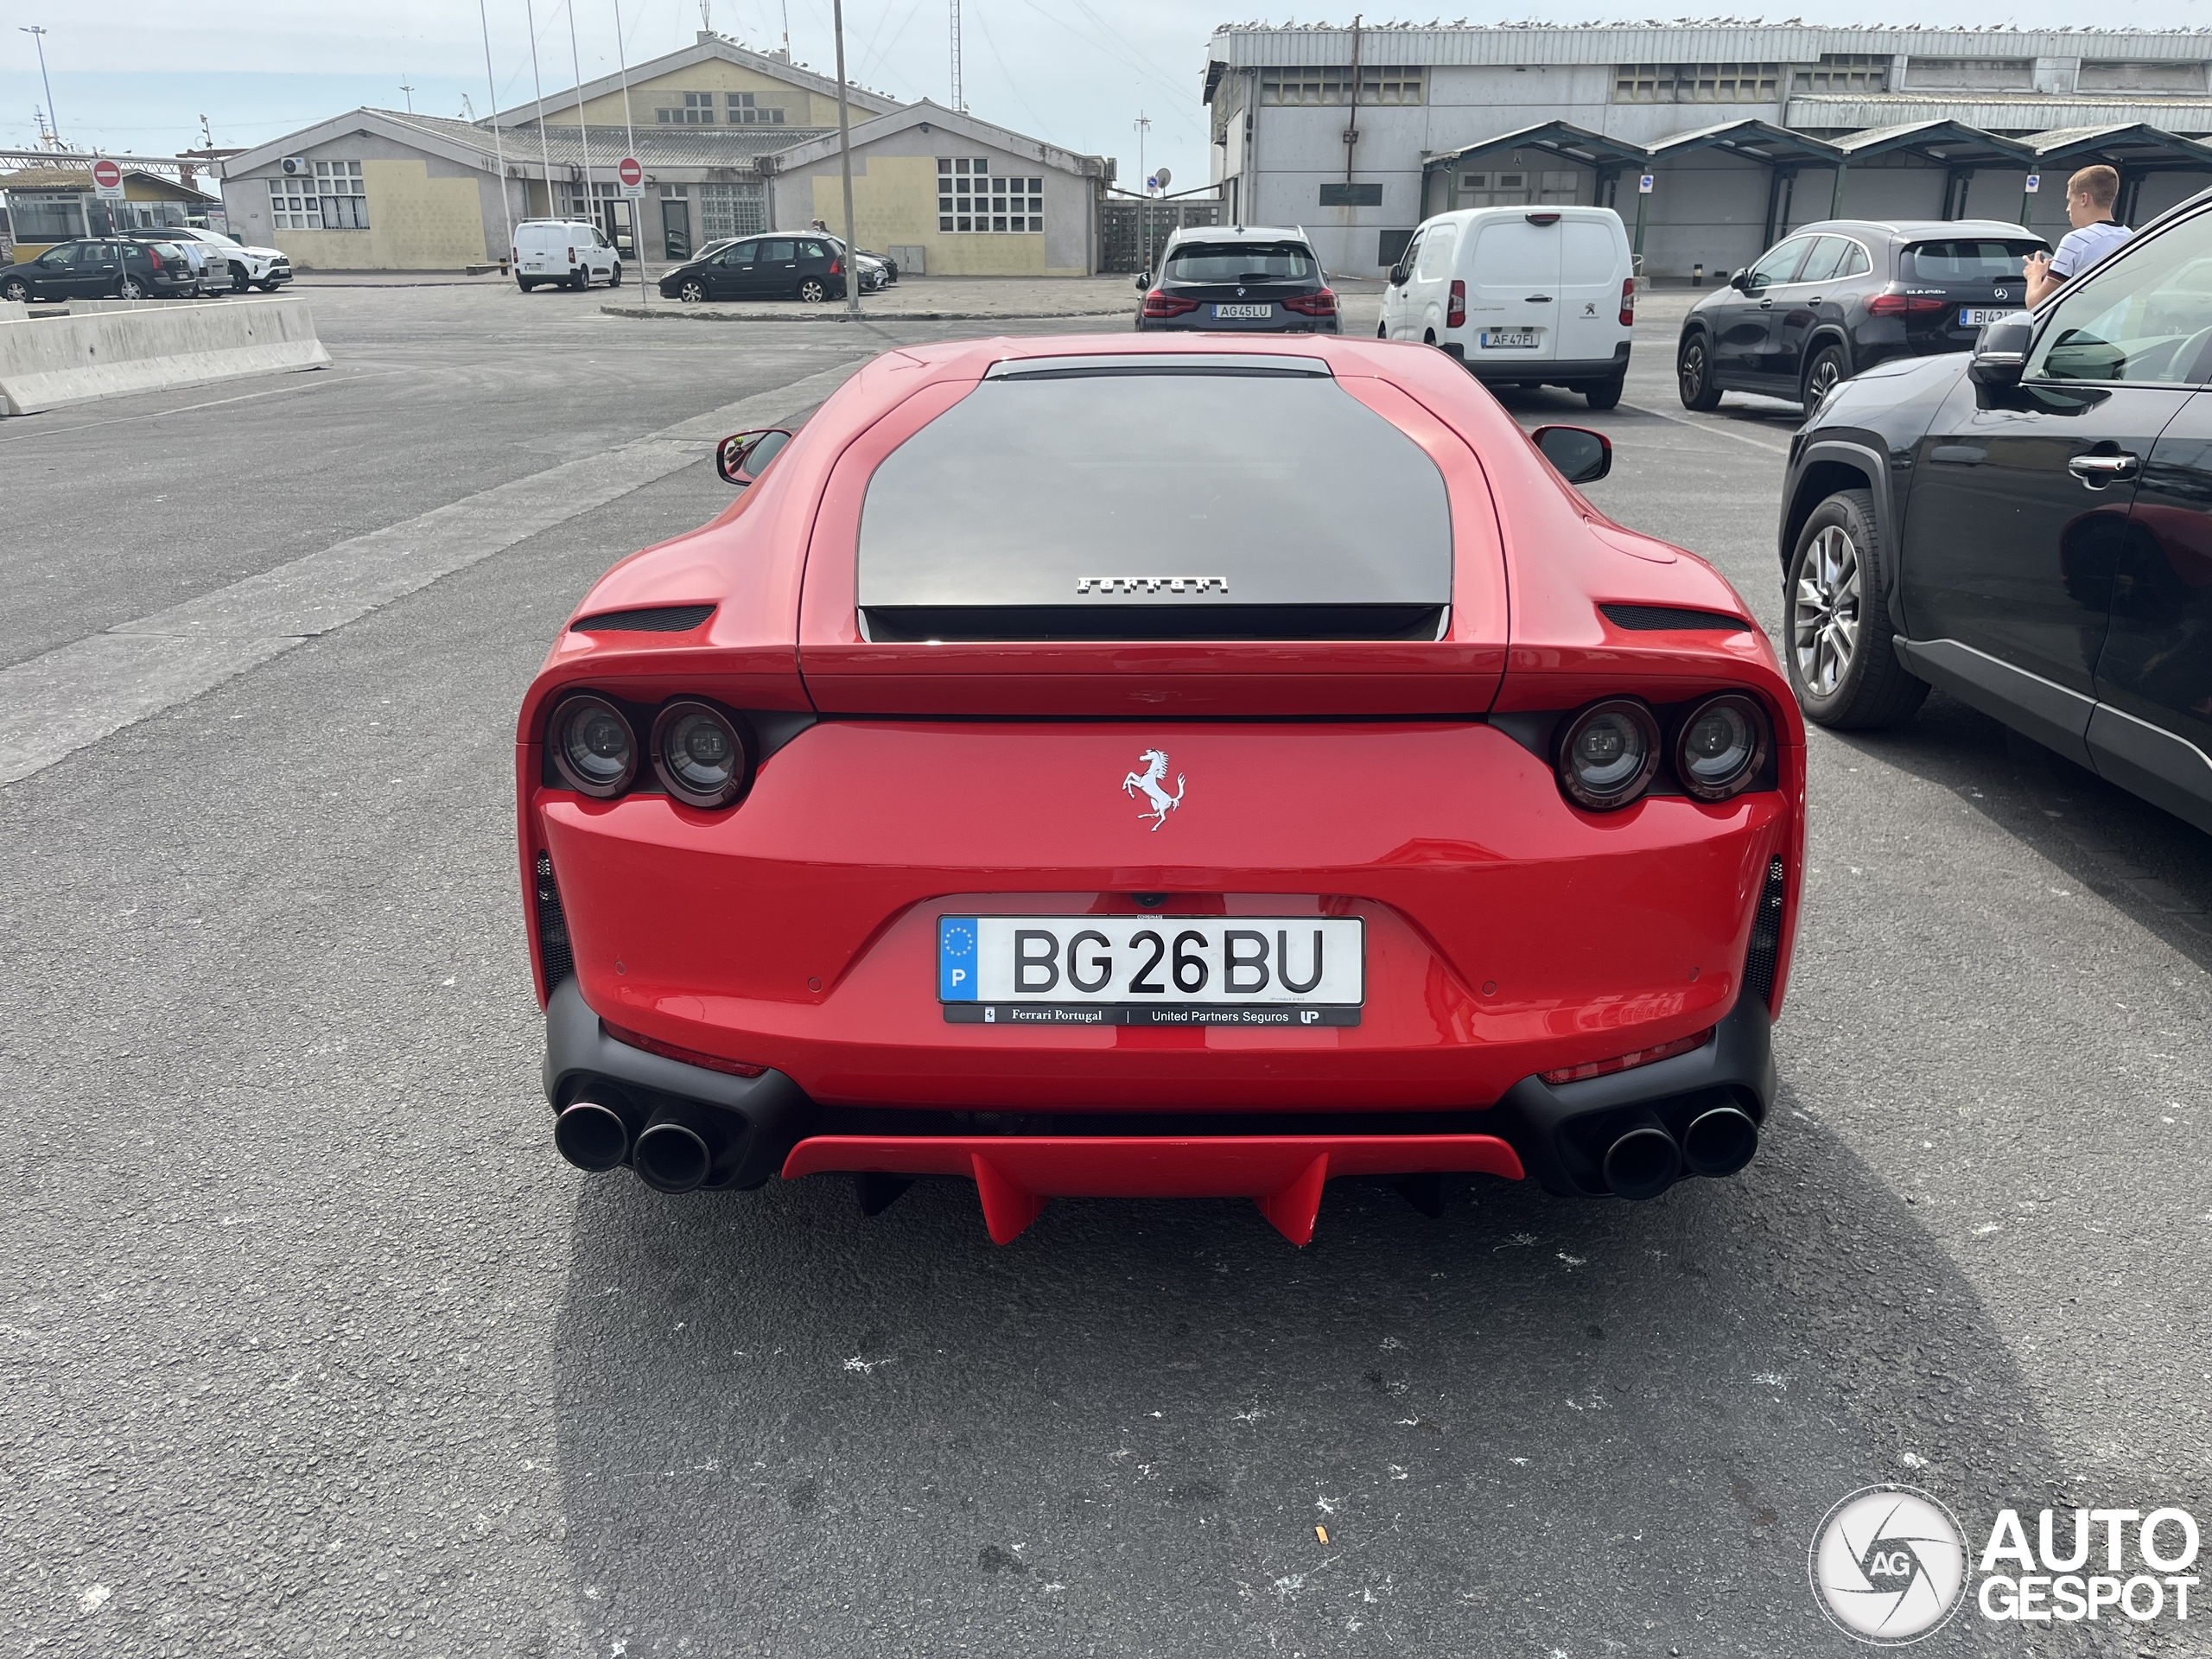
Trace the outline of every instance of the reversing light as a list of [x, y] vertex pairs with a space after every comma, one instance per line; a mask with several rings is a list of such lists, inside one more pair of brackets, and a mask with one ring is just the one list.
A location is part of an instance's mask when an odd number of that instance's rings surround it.
[[1558, 748], [1556, 768], [1561, 788], [1575, 802], [1592, 810], [1608, 810], [1627, 806], [1643, 793], [1657, 767], [1660, 748], [1658, 728], [1650, 710], [1638, 701], [1624, 698], [1599, 702], [1579, 712], [1569, 720]]
[[1447, 328], [1456, 328], [1465, 326], [1466, 315], [1466, 287], [1464, 280], [1455, 279], [1451, 283], [1447, 296], [1447, 310], [1446, 322]]
[[609, 798], [625, 792], [635, 775], [637, 761], [633, 732], [623, 714], [604, 697], [586, 694], [568, 697], [556, 709], [550, 724], [550, 741], [556, 771], [569, 788], [595, 798]]
[[1675, 771], [1684, 789], [1695, 798], [1710, 802], [1724, 800], [1745, 791], [1758, 776], [1766, 757], [1770, 739], [1765, 712], [1752, 696], [1728, 692], [1711, 698], [1693, 709], [1678, 730], [1674, 752]]
[[1633, 1069], [1694, 1051], [1713, 1039], [1715, 1028], [1709, 1027], [1691, 1036], [1612, 1058], [1540, 1073], [1542, 1082], [1554, 1085], [1564, 1084]]
[[717, 709], [702, 702], [684, 700], [668, 703], [656, 718], [652, 736], [652, 761], [658, 777], [673, 798], [695, 808], [713, 809], [727, 805], [742, 791], [749, 772], [749, 757], [745, 739], [734, 721]]

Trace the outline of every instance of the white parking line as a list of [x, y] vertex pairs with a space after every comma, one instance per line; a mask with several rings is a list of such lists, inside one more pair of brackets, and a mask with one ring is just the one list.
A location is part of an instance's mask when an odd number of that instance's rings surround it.
[[698, 461], [714, 440], [728, 432], [804, 411], [835, 391], [859, 365], [848, 363], [668, 427], [634, 442], [485, 490], [393, 525], [336, 544], [0, 671], [0, 704], [9, 722], [0, 729], [0, 786], [22, 780], [119, 729], [200, 695], [316, 635], [332, 632], [435, 581]]
[[1788, 454], [1788, 445], [1767, 442], [1719, 423], [1694, 420], [1645, 406], [1631, 404], [1624, 402], [1619, 407], [1677, 424], [1718, 434], [1775, 454]]

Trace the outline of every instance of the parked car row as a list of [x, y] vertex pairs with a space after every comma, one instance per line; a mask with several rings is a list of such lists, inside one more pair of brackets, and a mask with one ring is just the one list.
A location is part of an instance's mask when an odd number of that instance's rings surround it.
[[99, 297], [190, 297], [217, 291], [243, 292], [251, 286], [272, 293], [293, 277], [288, 257], [279, 250], [248, 247], [215, 232], [181, 226], [164, 226], [101, 238], [79, 238], [55, 245], [35, 257], [0, 269], [0, 299], [17, 302]]

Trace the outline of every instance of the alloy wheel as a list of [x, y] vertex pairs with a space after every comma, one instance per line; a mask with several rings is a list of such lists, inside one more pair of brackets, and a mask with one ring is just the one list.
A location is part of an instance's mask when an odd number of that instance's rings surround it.
[[803, 302], [816, 303], [826, 299], [826, 288], [817, 279], [808, 279], [800, 284], [798, 296]]
[[1851, 666], [1858, 641], [1861, 601], [1861, 566], [1855, 543], [1844, 526], [1830, 524], [1819, 532], [1802, 560], [1793, 605], [1793, 647], [1800, 679], [1808, 692], [1821, 698], [1832, 697]]
[[706, 297], [702, 284], [695, 280], [687, 280], [681, 287], [678, 298], [683, 302], [693, 303], [702, 302]]
[[1704, 346], [1701, 342], [1694, 340], [1683, 347], [1678, 364], [1681, 400], [1687, 405], [1693, 403], [1701, 393], [1706, 372]]
[[29, 298], [28, 286], [20, 281], [13, 281], [0, 288], [0, 298], [14, 302], [25, 302]]
[[117, 291], [118, 296], [125, 299], [137, 299], [143, 297], [144, 289], [135, 278], [125, 276], [118, 282]]
[[1815, 407], [1838, 383], [1842, 377], [1840, 361], [1832, 351], [1822, 353], [1813, 365], [1807, 384], [1806, 408]]

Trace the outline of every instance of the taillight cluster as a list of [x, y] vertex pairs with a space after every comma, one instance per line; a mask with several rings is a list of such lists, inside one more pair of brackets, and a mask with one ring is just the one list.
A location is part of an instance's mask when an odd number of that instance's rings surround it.
[[1455, 279], [1450, 283], [1446, 325], [1449, 329], [1464, 327], [1466, 318], [1466, 289], [1464, 280]]
[[1314, 294], [1287, 296], [1282, 301], [1285, 309], [1302, 315], [1317, 317], [1333, 316], [1338, 314], [1338, 299], [1332, 290], [1324, 287]]
[[833, 255], [827, 272], [831, 276], [840, 276], [844, 272], [842, 258]]
[[670, 700], [646, 718], [606, 696], [588, 692], [569, 695], [556, 706], [549, 721], [546, 742], [554, 772], [563, 785], [595, 799], [611, 799], [630, 792], [639, 777], [641, 749], [662, 790], [682, 804], [708, 810], [729, 806], [742, 798], [751, 783], [758, 748], [743, 719], [715, 704], [696, 697]]
[[1613, 810], [1627, 806], [1647, 793], [1666, 756], [1676, 784], [1695, 800], [1725, 801], [1751, 787], [1762, 774], [1771, 745], [1769, 718], [1756, 697], [1727, 691], [1694, 703], [1673, 721], [1669, 741], [1663, 741], [1660, 716], [1639, 698], [1618, 696], [1588, 705], [1562, 722], [1554, 765], [1561, 790], [1574, 803], [1593, 810]]
[[1624, 279], [1618, 321], [1621, 327], [1633, 327], [1635, 315], [1636, 287], [1634, 276]]
[[1875, 316], [1895, 317], [1927, 315], [1946, 310], [1951, 302], [1943, 296], [1916, 296], [1886, 292], [1872, 296], [1868, 303], [1869, 314]]
[[1184, 315], [1198, 310], [1200, 302], [1166, 295], [1157, 288], [1147, 292], [1142, 306], [1142, 315], [1147, 318], [1168, 318]]

